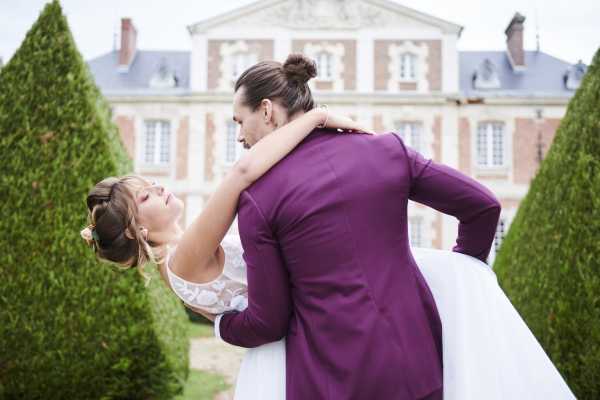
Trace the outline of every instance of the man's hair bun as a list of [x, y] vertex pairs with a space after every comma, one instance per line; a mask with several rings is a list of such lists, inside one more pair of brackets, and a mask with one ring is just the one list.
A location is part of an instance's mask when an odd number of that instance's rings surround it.
[[299, 53], [294, 53], [289, 55], [282, 67], [288, 81], [294, 82], [298, 84], [303, 85], [311, 79], [317, 76], [317, 67], [315, 61], [304, 55]]

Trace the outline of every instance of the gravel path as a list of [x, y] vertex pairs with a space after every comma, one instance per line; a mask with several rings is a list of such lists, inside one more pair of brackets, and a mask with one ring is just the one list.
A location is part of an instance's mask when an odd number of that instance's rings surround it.
[[213, 337], [209, 338], [197, 338], [191, 339], [190, 354], [190, 368], [214, 372], [224, 376], [225, 380], [232, 386], [231, 389], [218, 395], [214, 400], [229, 400], [233, 399], [234, 388], [241, 361], [246, 351], [246, 349], [230, 345], [216, 338]]

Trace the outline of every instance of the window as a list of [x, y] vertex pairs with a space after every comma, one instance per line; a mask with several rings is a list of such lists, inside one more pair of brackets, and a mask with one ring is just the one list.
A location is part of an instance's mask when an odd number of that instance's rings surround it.
[[318, 53], [316, 57], [317, 71], [317, 79], [322, 80], [333, 80], [333, 58], [331, 53], [324, 51]]
[[578, 63], [568, 68], [563, 77], [565, 86], [568, 90], [575, 90], [579, 87], [584, 76], [587, 70], [587, 67], [580, 59]]
[[410, 246], [415, 247], [422, 247], [423, 245], [422, 231], [423, 221], [423, 217], [411, 217], [408, 222], [409, 236], [409, 242]]
[[472, 78], [474, 89], [497, 89], [501, 86], [497, 69], [494, 63], [490, 59], [485, 59], [477, 68], [474, 73]]
[[144, 151], [144, 163], [148, 164], [163, 165], [169, 164], [170, 160], [170, 144], [171, 140], [170, 127], [170, 123], [167, 121], [153, 120], [147, 120], [145, 124]]
[[235, 53], [232, 57], [232, 63], [231, 76], [232, 80], [237, 80], [242, 73], [247, 69], [253, 65], [257, 63], [257, 58], [255, 54], [251, 53], [243, 52]]
[[416, 81], [416, 71], [417, 55], [410, 53], [404, 53], [400, 55], [399, 72], [399, 80], [404, 81]]
[[225, 155], [225, 159], [227, 163], [233, 163], [237, 160], [239, 151], [238, 153], [237, 149], [238, 145], [237, 140], [237, 126], [236, 122], [232, 121], [228, 121], [227, 124], [226, 140]]
[[505, 236], [506, 226], [506, 218], [500, 218], [497, 226], [494, 238], [493, 245], [488, 256], [487, 260], [486, 260], [488, 264], [492, 265], [501, 246], [503, 240]]
[[494, 250], [496, 253], [499, 249], [501, 245], [505, 235], [505, 220], [501, 218], [498, 223], [494, 239]]
[[409, 146], [418, 152], [422, 152], [422, 126], [420, 123], [412, 122], [396, 122], [396, 129], [402, 138], [405, 144]]
[[487, 122], [479, 124], [477, 134], [477, 141], [476, 145], [477, 149], [477, 162], [479, 166], [504, 166], [504, 124], [499, 122]]

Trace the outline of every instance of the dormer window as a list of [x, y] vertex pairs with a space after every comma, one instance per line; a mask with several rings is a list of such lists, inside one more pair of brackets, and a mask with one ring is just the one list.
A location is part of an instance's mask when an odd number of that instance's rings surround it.
[[237, 80], [242, 73], [246, 70], [253, 65], [257, 63], [257, 59], [256, 54], [248, 52], [241, 52], [233, 54], [232, 58], [231, 67], [231, 77], [233, 81]]
[[325, 80], [329, 81], [333, 79], [333, 55], [326, 51], [321, 51], [316, 55], [317, 73], [317, 80]]
[[165, 58], [161, 59], [161, 60], [157, 70], [152, 76], [148, 85], [153, 88], [163, 89], [166, 88], [174, 88], [178, 86], [178, 78], [175, 72], [170, 69]]
[[565, 87], [569, 90], [576, 90], [580, 85], [587, 68], [585, 64], [580, 60], [579, 60], [577, 64], [571, 66], [566, 72], [563, 78], [564, 79]]
[[496, 66], [491, 60], [485, 59], [479, 66], [476, 70], [473, 75], [473, 85], [475, 89], [495, 89], [500, 88], [500, 82]]
[[416, 71], [417, 67], [417, 55], [412, 53], [403, 53], [400, 55], [399, 70], [399, 81], [416, 81], [417, 73]]

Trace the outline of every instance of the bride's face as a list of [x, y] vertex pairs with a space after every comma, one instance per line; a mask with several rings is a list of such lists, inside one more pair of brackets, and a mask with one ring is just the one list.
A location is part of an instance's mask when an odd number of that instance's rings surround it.
[[173, 194], [160, 185], [140, 178], [139, 182], [133, 183], [131, 188], [137, 207], [137, 224], [147, 229], [149, 233], [167, 231], [177, 222], [183, 211], [183, 202]]

